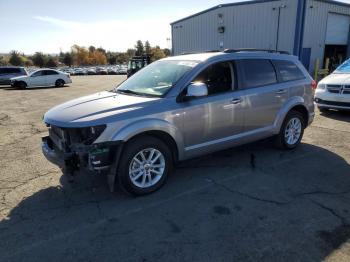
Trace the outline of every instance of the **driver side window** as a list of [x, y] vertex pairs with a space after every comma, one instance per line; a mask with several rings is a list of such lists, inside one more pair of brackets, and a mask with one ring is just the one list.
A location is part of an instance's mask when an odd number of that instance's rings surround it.
[[215, 64], [211, 65], [201, 72], [192, 82], [198, 82], [205, 83], [208, 88], [208, 95], [218, 94], [234, 90], [233, 89], [233, 79], [232, 81], [233, 67], [230, 62], [222, 62]]

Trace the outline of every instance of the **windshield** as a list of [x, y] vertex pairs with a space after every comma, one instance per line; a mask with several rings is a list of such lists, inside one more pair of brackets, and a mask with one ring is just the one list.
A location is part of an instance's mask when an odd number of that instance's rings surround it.
[[192, 69], [199, 62], [191, 61], [160, 61], [152, 63], [124, 82], [117, 88], [117, 92], [124, 93], [129, 93], [138, 95], [153, 96], [161, 96], [165, 95], [170, 88], [186, 73]]
[[334, 72], [335, 73], [350, 73], [350, 59], [348, 60], [347, 60], [337, 68]]

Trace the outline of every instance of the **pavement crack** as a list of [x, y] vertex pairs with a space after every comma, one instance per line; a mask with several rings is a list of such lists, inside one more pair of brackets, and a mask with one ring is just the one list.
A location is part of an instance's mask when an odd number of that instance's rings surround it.
[[322, 209], [327, 211], [328, 213], [332, 214], [332, 215], [340, 220], [342, 224], [347, 224], [346, 218], [345, 218], [337, 213], [335, 210], [320, 203], [314, 200], [310, 200], [312, 203], [316, 205]]
[[225, 185], [219, 183], [212, 179], [209, 179], [207, 180], [218, 186], [222, 188], [231, 193], [240, 195], [255, 201], [263, 202], [280, 206], [286, 205], [290, 203], [291, 202], [285, 202], [269, 199], [262, 198], [258, 197], [236, 190], [230, 188]]
[[332, 192], [319, 190], [315, 190], [315, 191], [306, 192], [298, 193], [299, 194], [294, 194], [293, 197], [297, 197], [313, 195], [342, 195], [349, 194], [350, 192], [350, 190], [338, 192]]

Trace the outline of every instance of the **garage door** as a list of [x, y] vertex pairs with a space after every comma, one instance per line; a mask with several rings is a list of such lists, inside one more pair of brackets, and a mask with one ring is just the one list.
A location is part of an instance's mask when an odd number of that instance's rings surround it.
[[349, 30], [350, 22], [350, 18], [349, 16], [336, 14], [329, 13], [328, 18], [327, 25], [326, 44], [331, 45], [347, 45], [348, 41]]

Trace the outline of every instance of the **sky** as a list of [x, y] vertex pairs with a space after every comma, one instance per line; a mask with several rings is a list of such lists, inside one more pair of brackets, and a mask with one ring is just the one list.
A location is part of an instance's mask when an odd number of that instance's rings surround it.
[[[149, 40], [152, 46], [158, 45], [164, 48], [170, 48], [170, 42], [171, 32], [170, 23], [187, 16], [219, 4], [238, 2], [237, 0], [173, 0], [169, 1], [163, 0], [61, 0], [0, 0], [0, 53], [6, 53], [15, 50], [28, 54], [32, 54], [38, 51], [50, 54], [69, 51], [72, 45], [77, 44], [87, 47], [91, 45], [104, 48], [111, 51], [124, 51], [128, 48], [132, 48], [138, 39], [144, 41]], [[343, 2], [350, 2], [350, 0], [343, 0]]]

